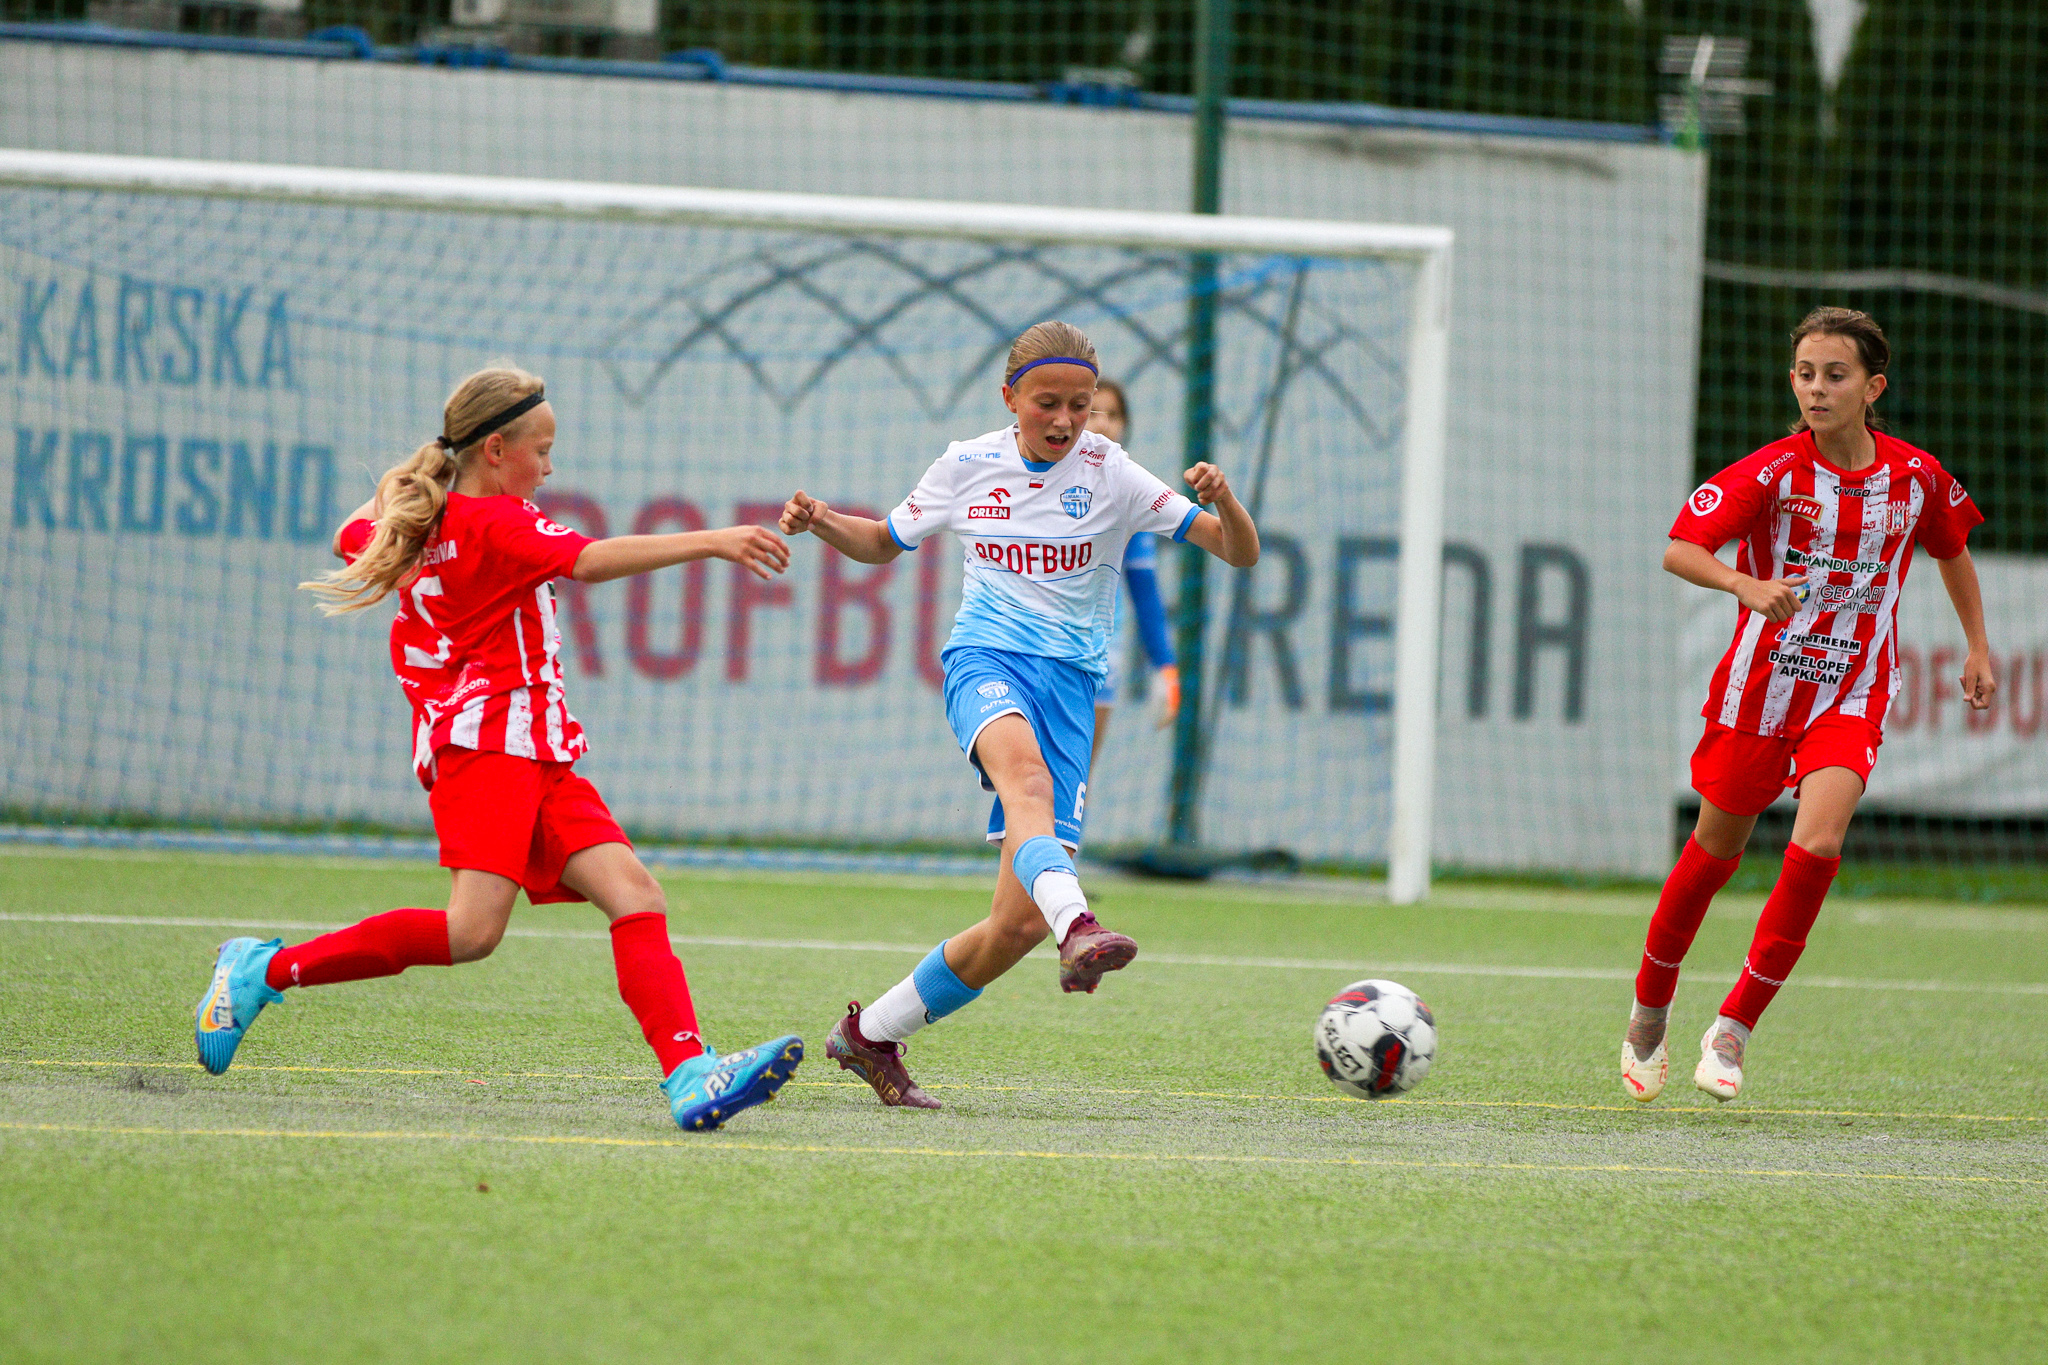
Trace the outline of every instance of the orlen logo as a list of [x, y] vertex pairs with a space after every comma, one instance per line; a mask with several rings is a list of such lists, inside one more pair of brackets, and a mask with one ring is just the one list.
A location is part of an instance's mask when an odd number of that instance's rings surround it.
[[985, 519], [1008, 519], [1010, 515], [1010, 509], [1004, 506], [970, 506], [967, 510], [967, 516], [968, 520]]
[[1710, 482], [1701, 485], [1691, 496], [1688, 504], [1693, 513], [1698, 516], [1707, 516], [1714, 512], [1723, 500], [1723, 491], [1716, 485]]
[[1824, 506], [1818, 499], [1803, 495], [1792, 495], [1782, 499], [1780, 503], [1782, 510], [1793, 516], [1816, 522], [1821, 518], [1824, 512]]
[[992, 565], [1020, 575], [1037, 576], [1071, 573], [1088, 565], [1092, 558], [1092, 542], [1057, 544], [1029, 542], [990, 543], [975, 542], [974, 555]]

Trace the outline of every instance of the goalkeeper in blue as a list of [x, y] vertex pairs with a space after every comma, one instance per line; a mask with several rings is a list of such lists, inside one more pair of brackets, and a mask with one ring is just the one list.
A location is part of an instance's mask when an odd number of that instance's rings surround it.
[[826, 1054], [870, 1083], [885, 1105], [938, 1108], [904, 1069], [904, 1043], [911, 1034], [969, 1004], [1051, 933], [1058, 946], [1062, 990], [1094, 992], [1102, 976], [1133, 961], [1138, 945], [1092, 917], [1072, 859], [1082, 840], [1097, 691], [1104, 677], [1126, 545], [1134, 533], [1162, 533], [1198, 545], [1238, 568], [1250, 568], [1259, 558], [1258, 531], [1216, 467], [1199, 463], [1184, 474], [1208, 513], [1129, 458], [1119, 445], [1088, 429], [1099, 374], [1095, 346], [1073, 325], [1047, 321], [1026, 330], [1009, 351], [1001, 397], [1016, 420], [1005, 428], [948, 446], [906, 498], [882, 520], [842, 514], [799, 490], [785, 506], [780, 525], [787, 534], [811, 533], [858, 562], [884, 564], [941, 529], [961, 540], [965, 565], [962, 606], [941, 658], [948, 720], [984, 789], [995, 793], [986, 836], [1003, 850], [988, 918], [938, 944], [909, 976], [864, 1008], [855, 1000], [829, 1033]]

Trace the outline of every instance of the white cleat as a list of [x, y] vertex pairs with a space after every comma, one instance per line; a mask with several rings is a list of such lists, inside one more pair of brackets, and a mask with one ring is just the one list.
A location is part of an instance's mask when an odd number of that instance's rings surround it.
[[1695, 1086], [1719, 1101], [1727, 1101], [1739, 1095], [1743, 1082], [1743, 1063], [1745, 1040], [1732, 1030], [1722, 1028], [1718, 1019], [1708, 1027], [1702, 1039], [1702, 1055], [1694, 1076]]
[[1621, 1075], [1629, 1096], [1641, 1103], [1648, 1103], [1658, 1098], [1668, 1080], [1669, 1062], [1665, 1041], [1660, 1040], [1648, 1058], [1639, 1057], [1633, 1044], [1625, 1039], [1621, 1051]]

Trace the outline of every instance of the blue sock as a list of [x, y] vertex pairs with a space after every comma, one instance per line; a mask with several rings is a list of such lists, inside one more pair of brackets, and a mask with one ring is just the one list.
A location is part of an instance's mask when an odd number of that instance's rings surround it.
[[918, 996], [925, 1006], [925, 1022], [931, 1023], [947, 1016], [977, 999], [983, 991], [967, 986], [945, 961], [946, 942], [942, 941], [921, 961], [912, 974], [911, 980]]
[[1051, 836], [1036, 836], [1023, 842], [1013, 856], [1013, 871], [1029, 895], [1038, 877], [1046, 871], [1062, 871], [1074, 876], [1076, 871], [1073, 862], [1057, 839]]

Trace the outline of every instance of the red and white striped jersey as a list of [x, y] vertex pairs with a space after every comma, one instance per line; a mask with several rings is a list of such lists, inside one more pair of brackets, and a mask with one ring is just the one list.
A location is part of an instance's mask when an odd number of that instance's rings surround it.
[[1830, 709], [1880, 725], [1899, 686], [1896, 613], [1915, 543], [1940, 560], [1963, 553], [1969, 531], [1984, 519], [1962, 486], [1928, 453], [1875, 431], [1876, 461], [1851, 474], [1823, 459], [1810, 432], [1802, 432], [1765, 447], [1716, 475], [1693, 492], [1668, 534], [1716, 552], [1731, 539], [1738, 541], [1737, 569], [1763, 581], [1804, 573], [1810, 592], [1800, 611], [1781, 625], [1741, 607], [1733, 640], [1715, 673], [1702, 715], [1735, 730], [1766, 736], [1796, 735]]
[[[414, 768], [424, 786], [434, 786], [436, 751], [449, 746], [571, 763], [588, 750], [582, 727], [567, 709], [559, 659], [560, 638], [551, 579], [569, 574], [589, 538], [545, 518], [531, 502], [509, 496], [473, 497], [451, 493], [438, 528], [423, 550], [418, 570], [393, 594], [400, 600], [390, 637], [393, 668], [414, 710]], [[351, 561], [367, 543], [369, 522], [346, 527], [337, 545]]]

